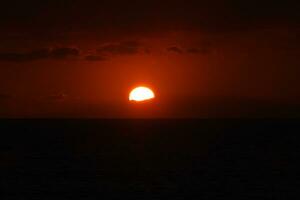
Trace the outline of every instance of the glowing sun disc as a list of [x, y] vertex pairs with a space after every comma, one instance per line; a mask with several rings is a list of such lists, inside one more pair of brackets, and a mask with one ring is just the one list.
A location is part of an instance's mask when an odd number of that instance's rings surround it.
[[150, 89], [146, 87], [138, 87], [134, 89], [130, 92], [129, 96], [129, 100], [132, 101], [144, 101], [149, 100], [155, 98], [154, 92]]

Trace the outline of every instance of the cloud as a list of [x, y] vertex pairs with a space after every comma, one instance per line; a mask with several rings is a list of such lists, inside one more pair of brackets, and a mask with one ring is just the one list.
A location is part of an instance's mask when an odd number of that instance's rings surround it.
[[107, 60], [104, 56], [98, 55], [87, 55], [85, 58], [85, 60], [90, 61], [103, 61]]
[[80, 51], [76, 48], [62, 47], [64, 48], [56, 48], [51, 51], [49, 55], [50, 55], [51, 58], [62, 59], [69, 57], [76, 57], [80, 55]]
[[170, 52], [181, 54], [183, 53], [183, 50], [181, 48], [174, 46], [170, 47], [169, 48], [168, 46], [167, 51]]
[[188, 48], [187, 51], [187, 53], [194, 54], [206, 54], [210, 53], [211, 50], [209, 48], [197, 47], [191, 47], [193, 48]]
[[193, 48], [195, 47], [187, 49], [187, 51], [188, 53], [197, 54], [201, 52], [202, 51], [198, 48]]
[[192, 47], [187, 49], [187, 53], [196, 54], [206, 54], [210, 53], [213, 49], [213, 44], [209, 41], [203, 41], [197, 46], [199, 47]]
[[135, 41], [129, 41], [125, 42], [111, 44], [108, 44], [104, 45], [96, 51], [100, 54], [104, 54], [119, 55], [130, 55], [139, 53], [142, 46], [141, 44]]
[[13, 62], [27, 62], [40, 60], [47, 59], [63, 59], [71, 57], [77, 57], [80, 55], [80, 51], [75, 48], [64, 47], [60, 48], [55, 48], [51, 49], [46, 48], [42, 49], [34, 50], [30, 52], [25, 52], [21, 53], [17, 52], [0, 53], [0, 61]]
[[123, 42], [115, 43], [110, 43], [102, 45], [100, 48], [96, 49], [96, 52], [89, 54], [88, 54], [83, 58], [87, 61], [103, 61], [107, 60], [111, 56], [134, 55], [140, 53], [150, 53], [150, 49], [149, 51], [145, 46], [140, 43], [136, 41], [127, 41]]
[[188, 53], [189, 54], [207, 54], [211, 52], [212, 50], [213, 44], [212, 46], [211, 42], [205, 41], [206, 42], [201, 42], [200, 44], [187, 48], [183, 48], [176, 46], [172, 46], [167, 48], [167, 51], [171, 53], [184, 54]]
[[128, 42], [123, 42], [111, 44], [102, 45], [101, 48], [94, 50], [97, 52], [91, 54], [82, 52], [77, 48], [68, 47], [50, 48], [45, 48], [34, 50], [27, 52], [0, 52], [0, 61], [5, 62], [28, 62], [49, 59], [56, 59], [56, 60], [72, 58], [80, 58], [87, 61], [103, 61], [107, 60], [107, 56], [112, 55], [131, 55], [139, 53], [145, 51], [144, 46], [139, 43], [135, 41], [126, 41]]
[[49, 100], [54, 101], [63, 101], [67, 99], [68, 97], [68, 95], [64, 93], [59, 93], [57, 94], [53, 94], [49, 96], [48, 97]]
[[44, 59], [49, 57], [49, 52], [51, 52], [47, 49], [39, 49], [41, 50], [36, 50], [26, 53], [18, 53], [14, 52], [4, 53], [0, 53], [0, 61], [17, 62], [24, 62], [37, 60]]

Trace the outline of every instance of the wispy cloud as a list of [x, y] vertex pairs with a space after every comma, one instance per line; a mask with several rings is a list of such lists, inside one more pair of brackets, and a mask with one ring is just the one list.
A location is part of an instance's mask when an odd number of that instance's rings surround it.
[[13, 62], [27, 62], [39, 60], [48, 59], [65, 59], [71, 57], [77, 57], [80, 55], [80, 51], [76, 48], [64, 47], [60, 47], [62, 48], [46, 48], [35, 50], [33, 50], [29, 52], [4, 52], [0, 53], [0, 61]]
[[107, 60], [107, 58], [103, 56], [99, 55], [87, 55], [86, 57], [85, 55], [85, 60], [88, 61], [95, 61], [93, 62], [99, 61], [103, 61]]
[[183, 53], [183, 51], [180, 47], [174, 46], [170, 47], [168, 47], [167, 50], [169, 52], [181, 54]]
[[139, 42], [135, 41], [126, 41], [128, 42], [124, 42], [108, 44], [104, 45], [98, 49], [97, 50], [98, 53], [101, 54], [121, 55], [130, 55], [139, 53], [142, 46]]
[[58, 93], [56, 94], [52, 94], [48, 96], [48, 99], [52, 101], [64, 101], [68, 98], [68, 94], [64, 93]]
[[184, 54], [207, 54], [211, 52], [212, 50], [212, 44], [209, 42], [203, 42], [192, 47], [184, 48], [177, 46], [172, 46], [167, 48], [166, 50], [171, 53]]

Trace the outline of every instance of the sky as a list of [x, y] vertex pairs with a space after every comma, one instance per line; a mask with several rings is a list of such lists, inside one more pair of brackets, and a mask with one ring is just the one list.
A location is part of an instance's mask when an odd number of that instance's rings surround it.
[[[29, 118], [48, 117], [111, 118], [144, 117], [179, 117], [282, 116], [299, 114], [300, 100], [300, 83], [299, 79], [300, 69], [300, 38], [300, 3], [296, 1], [271, 1], [213, 0], [209, 1], [191, 0], [184, 1], [174, 0], [131, 1], [69, 0], [47, 0], [7, 1], [3, 0], [0, 7], [0, 118], [14, 117]], [[133, 105], [128, 101], [128, 95], [131, 89], [139, 85], [150, 86], [155, 92], [157, 97], [151, 104]]]

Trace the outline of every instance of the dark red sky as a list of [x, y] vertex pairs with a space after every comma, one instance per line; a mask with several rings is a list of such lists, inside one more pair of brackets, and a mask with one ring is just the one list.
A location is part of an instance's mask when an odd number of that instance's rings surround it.
[[[284, 111], [288, 112], [299, 109], [300, 95], [299, 29], [300, 18], [298, 1], [244, 1], [240, 0], [202, 1], [197, 0], [185, 1], [119, 1], [73, 0], [15, 1], [11, 0], [1, 2], [0, 16], [0, 117], [121, 117], [140, 116], [163, 117], [201, 117], [221, 115], [226, 117], [238, 113], [250, 113], [255, 116], [278, 115]], [[147, 84], [155, 89], [158, 97], [153, 104], [138, 107], [128, 104], [127, 99], [130, 88], [139, 84]]]

